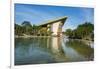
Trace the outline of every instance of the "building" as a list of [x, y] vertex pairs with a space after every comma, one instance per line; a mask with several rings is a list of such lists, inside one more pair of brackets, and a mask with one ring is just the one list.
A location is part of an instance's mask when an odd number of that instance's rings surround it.
[[62, 34], [62, 28], [67, 18], [66, 16], [64, 17], [58, 18], [47, 22], [43, 24], [38, 25], [42, 28], [40, 29], [43, 30], [47, 32], [47, 33], [51, 33], [52, 36], [61, 36]]

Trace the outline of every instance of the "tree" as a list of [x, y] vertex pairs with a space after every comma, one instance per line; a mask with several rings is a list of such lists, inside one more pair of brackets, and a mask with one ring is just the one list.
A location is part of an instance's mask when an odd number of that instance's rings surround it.
[[37, 26], [33, 24], [32, 29], [33, 27], [33, 35], [37, 35], [38, 33], [38, 26]]
[[23, 26], [27, 26], [32, 27], [31, 23], [28, 21], [24, 21], [24, 23], [23, 21], [21, 25]]
[[73, 30], [69, 29], [66, 30], [66, 35], [70, 37], [68, 38], [73, 38], [84, 39], [82, 38], [88, 39], [92, 38], [93, 40], [94, 33], [93, 35], [94, 25], [93, 24], [89, 22], [85, 22], [84, 24], [78, 25], [78, 27], [77, 28]]
[[46, 37], [47, 33], [47, 28], [46, 27], [42, 27], [40, 30], [40, 33], [43, 37], [45, 35]]
[[71, 34], [73, 34], [71, 29], [67, 29], [66, 31], [66, 35], [70, 37], [73, 35]]
[[21, 24], [23, 28], [23, 31], [24, 33], [29, 35], [30, 34], [31, 34], [33, 29], [31, 23], [27, 21], [23, 21], [25, 22], [21, 22], [23, 23]]
[[20, 25], [16, 24], [15, 25], [15, 35], [22, 35], [23, 31], [22, 32], [22, 27]]
[[85, 22], [85, 23], [78, 26], [77, 29], [77, 34], [80, 34], [81, 39], [82, 38], [86, 37], [90, 37], [90, 36], [94, 29], [94, 25], [89, 22]]

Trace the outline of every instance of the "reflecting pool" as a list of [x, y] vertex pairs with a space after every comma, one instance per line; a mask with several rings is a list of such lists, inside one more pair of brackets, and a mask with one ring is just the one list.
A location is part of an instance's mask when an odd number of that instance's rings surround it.
[[31, 38], [15, 38], [15, 65], [19, 65], [32, 64], [38, 64], [51, 63], [66, 62], [71, 62], [86, 61], [90, 61], [94, 59], [94, 47], [93, 49], [94, 45], [93, 42], [89, 42], [80, 40], [70, 39], [58, 37], [35, 37]]

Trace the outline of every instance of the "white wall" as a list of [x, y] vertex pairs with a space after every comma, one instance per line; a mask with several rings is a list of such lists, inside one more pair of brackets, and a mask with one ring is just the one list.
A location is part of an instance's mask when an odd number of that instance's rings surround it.
[[59, 26], [59, 25], [61, 22], [60, 20], [59, 22], [53, 23], [52, 28], [52, 33], [53, 31], [52, 35], [57, 35], [58, 30]]

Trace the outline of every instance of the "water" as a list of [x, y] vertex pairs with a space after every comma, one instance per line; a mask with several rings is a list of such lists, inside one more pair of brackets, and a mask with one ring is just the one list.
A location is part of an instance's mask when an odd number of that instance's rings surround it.
[[[89, 61], [93, 60], [94, 48], [90, 46], [91, 44], [87, 44], [84, 42], [80, 40], [75, 40], [63, 38], [57, 37], [35, 37], [33, 38], [15, 38], [15, 65], [19, 65], [32, 64], [38, 64], [51, 63], [66, 62], [70, 62], [85, 61]], [[92, 42], [92, 46], [93, 46], [93, 44]]]

